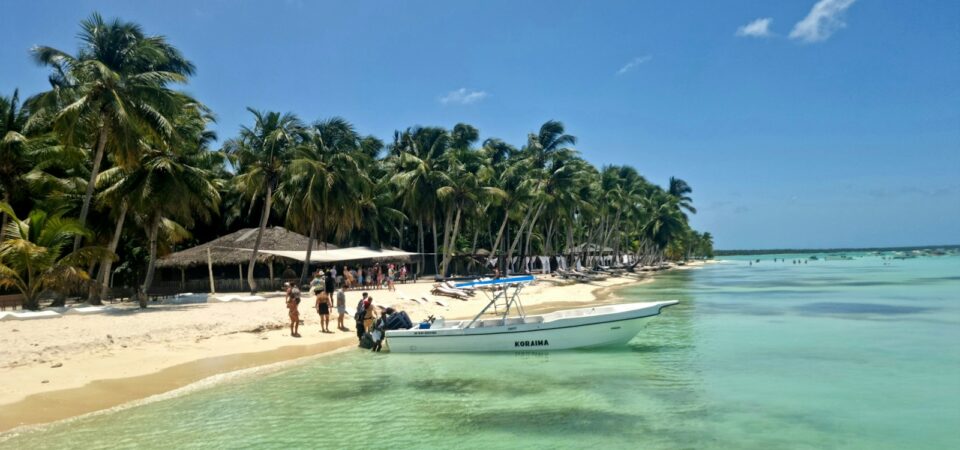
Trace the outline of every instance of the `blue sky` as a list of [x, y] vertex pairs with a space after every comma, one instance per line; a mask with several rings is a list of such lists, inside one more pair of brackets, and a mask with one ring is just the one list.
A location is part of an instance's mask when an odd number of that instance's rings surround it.
[[308, 121], [338, 115], [349, 119], [362, 132], [388, 140], [394, 130], [417, 124], [448, 126], [464, 121], [478, 127], [484, 137], [499, 137], [518, 145], [545, 120], [560, 119], [579, 140], [577, 147], [593, 164], [632, 164], [653, 182], [664, 184], [673, 175], [691, 183], [699, 213], [691, 220], [696, 227], [713, 232], [718, 248], [873, 246], [960, 243], [960, 1], [831, 0], [695, 2], [474, 1], [470, 2], [152, 1], [40, 1], [4, 3], [0, 24], [0, 90], [8, 95], [16, 86], [28, 95], [46, 88], [46, 71], [32, 63], [27, 50], [38, 43], [74, 52], [79, 21], [94, 11], [142, 24], [148, 33], [165, 35], [199, 67], [186, 89], [216, 110], [221, 138], [233, 136], [240, 124], [251, 122], [245, 107], [295, 112]]

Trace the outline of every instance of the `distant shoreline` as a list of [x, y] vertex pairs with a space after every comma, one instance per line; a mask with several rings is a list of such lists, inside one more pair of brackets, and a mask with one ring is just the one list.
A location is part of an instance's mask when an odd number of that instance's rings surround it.
[[917, 246], [895, 247], [831, 248], [807, 249], [762, 249], [740, 250], [715, 250], [714, 255], [719, 256], [754, 255], [772, 254], [793, 253], [809, 254], [818, 253], [857, 252], [882, 251], [904, 251], [921, 250], [944, 249], [960, 249], [960, 244], [951, 244], [949, 245], [929, 245]]

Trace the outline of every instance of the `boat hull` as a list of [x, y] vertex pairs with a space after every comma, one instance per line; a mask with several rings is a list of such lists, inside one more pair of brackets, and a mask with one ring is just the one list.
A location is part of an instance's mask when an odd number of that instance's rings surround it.
[[632, 304], [570, 310], [538, 316], [548, 320], [541, 322], [512, 324], [480, 328], [420, 330], [395, 330], [387, 332], [387, 345], [391, 352], [404, 353], [485, 352], [538, 351], [600, 347], [625, 344], [638, 334], [644, 326], [646, 319], [658, 315], [662, 308], [676, 303], [676, 301], [641, 304]]

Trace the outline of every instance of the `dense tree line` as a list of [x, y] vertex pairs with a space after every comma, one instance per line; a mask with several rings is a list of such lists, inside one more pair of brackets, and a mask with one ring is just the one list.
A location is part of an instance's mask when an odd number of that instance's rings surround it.
[[[336, 118], [307, 123], [295, 114], [250, 109], [250, 123], [216, 149], [217, 137], [208, 129], [215, 115], [201, 102], [179, 89], [195, 71], [194, 65], [163, 37], [146, 34], [138, 25], [118, 20], [106, 21], [96, 14], [81, 23], [80, 48], [74, 53], [41, 46], [30, 50], [36, 62], [50, 68], [50, 89], [21, 102], [18, 91], [0, 99], [0, 181], [3, 229], [0, 245], [0, 287], [22, 291], [30, 308], [37, 308], [40, 294], [55, 293], [54, 303], [62, 303], [67, 294], [81, 292], [94, 304], [105, 293], [111, 274], [138, 288], [141, 305], [154, 277], [156, 258], [178, 246], [201, 242], [244, 227], [281, 225], [315, 239], [343, 245], [394, 246], [423, 253], [436, 253], [428, 270], [449, 275], [455, 257], [483, 253], [508, 261], [520, 255], [554, 255], [573, 251], [588, 265], [608, 246], [617, 255], [632, 254], [648, 262], [712, 254], [712, 238], [690, 228], [687, 215], [695, 212], [687, 183], [673, 177], [666, 189], [649, 182], [630, 166], [593, 167], [573, 147], [577, 140], [557, 121], [547, 121], [518, 147], [495, 138], [482, 139], [479, 130], [465, 123], [448, 128], [415, 126], [394, 133], [391, 143], [360, 134], [347, 120]], [[257, 290], [252, 264], [248, 265], [250, 290]]]

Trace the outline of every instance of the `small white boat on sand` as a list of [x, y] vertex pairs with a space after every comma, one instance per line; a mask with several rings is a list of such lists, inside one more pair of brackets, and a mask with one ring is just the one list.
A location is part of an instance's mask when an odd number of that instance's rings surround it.
[[[518, 297], [523, 286], [533, 281], [533, 276], [514, 277], [460, 284], [456, 287], [497, 286], [503, 288], [493, 292], [489, 302], [484, 309], [471, 320], [453, 321], [436, 320], [427, 328], [386, 331], [386, 343], [391, 352], [405, 353], [527, 351], [532, 350], [558, 350], [607, 346], [625, 344], [639, 333], [644, 325], [644, 319], [658, 315], [662, 308], [677, 304], [676, 300], [653, 302], [606, 305], [565, 310], [539, 315], [526, 315]], [[498, 312], [498, 318], [480, 319], [491, 307]], [[515, 309], [518, 314], [510, 316], [510, 312]]]

